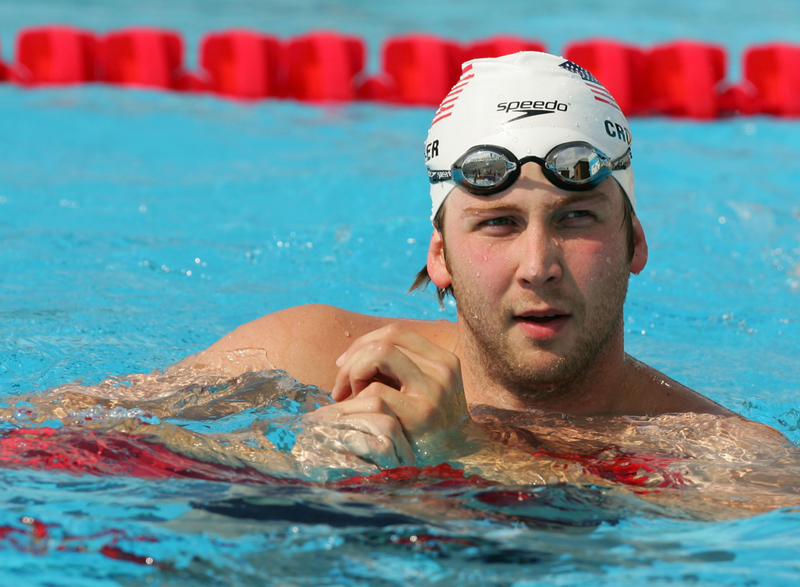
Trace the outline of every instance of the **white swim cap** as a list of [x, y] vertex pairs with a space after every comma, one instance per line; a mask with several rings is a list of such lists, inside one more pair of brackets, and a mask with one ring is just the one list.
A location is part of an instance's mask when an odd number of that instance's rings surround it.
[[[425, 145], [426, 166], [430, 170], [447, 170], [470, 148], [479, 145], [493, 145], [507, 149], [519, 159], [529, 156], [545, 157], [555, 146], [579, 140], [588, 143], [613, 160], [622, 157], [629, 149], [631, 138], [628, 122], [611, 95], [588, 71], [562, 57], [538, 52], [521, 52], [497, 58], [477, 59], [463, 63], [461, 77], [445, 98], [433, 118]], [[432, 220], [447, 196], [457, 183], [450, 179], [431, 184]], [[625, 169], [614, 170], [612, 174], [635, 207], [633, 170], [629, 166]]]

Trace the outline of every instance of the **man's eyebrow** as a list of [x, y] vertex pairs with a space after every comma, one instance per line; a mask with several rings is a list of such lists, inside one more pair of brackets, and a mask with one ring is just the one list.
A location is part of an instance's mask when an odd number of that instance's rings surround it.
[[[589, 191], [573, 192], [563, 196], [557, 196], [548, 201], [548, 205], [554, 209], [570, 205], [584, 203], [597, 203], [599, 204], [611, 202], [611, 195], [604, 191], [594, 189]], [[488, 201], [478, 205], [467, 206], [461, 213], [463, 217], [481, 214], [508, 213], [518, 213], [522, 211], [523, 207], [517, 204], [511, 204], [500, 201], [492, 202]]]
[[486, 202], [485, 204], [479, 205], [469, 206], [462, 210], [462, 216], [470, 216], [479, 214], [494, 213], [517, 213], [521, 211], [522, 207], [518, 205], [499, 202]]
[[556, 207], [568, 205], [575, 203], [589, 202], [596, 200], [600, 203], [611, 202], [611, 197], [607, 192], [595, 189], [583, 192], [574, 192], [555, 201]]

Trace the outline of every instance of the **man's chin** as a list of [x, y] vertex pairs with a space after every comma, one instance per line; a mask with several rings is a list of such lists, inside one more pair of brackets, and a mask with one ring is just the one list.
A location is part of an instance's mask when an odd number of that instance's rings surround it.
[[569, 320], [563, 320], [552, 327], [548, 326], [543, 328], [538, 325], [533, 326], [519, 322], [513, 326], [507, 338], [508, 351], [522, 364], [540, 365], [544, 368], [562, 363], [567, 360], [570, 354], [575, 352], [575, 348], [578, 343], [571, 328], [572, 324]]
[[539, 349], [533, 352], [515, 356], [512, 354], [508, 355], [504, 361], [493, 361], [490, 368], [494, 377], [512, 387], [520, 389], [529, 388], [549, 388], [561, 386], [575, 375], [567, 357], [552, 350]]

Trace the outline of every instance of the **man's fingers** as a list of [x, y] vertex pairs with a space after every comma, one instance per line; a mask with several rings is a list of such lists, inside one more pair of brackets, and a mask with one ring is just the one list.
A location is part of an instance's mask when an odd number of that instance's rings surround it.
[[369, 397], [384, 397], [406, 430], [414, 436], [436, 419], [441, 419], [458, 405], [457, 411], [466, 412], [466, 405], [461, 394], [461, 385], [458, 371], [442, 363], [432, 361], [384, 342], [379, 342], [352, 356], [339, 372], [332, 396], [335, 401], [339, 402], [352, 396], [362, 396], [370, 389]]
[[466, 424], [469, 420], [469, 413], [463, 391], [460, 363], [457, 356], [418, 334], [396, 325], [390, 325], [362, 336], [336, 361], [339, 369], [330, 397], [340, 405], [375, 398], [383, 403], [401, 428], [406, 441], [429, 458], [434, 458], [437, 450], [465, 439]]
[[[364, 462], [378, 467], [382, 469], [396, 467], [403, 464], [398, 455], [390, 438], [384, 435], [378, 436], [362, 432], [354, 428], [338, 427], [318, 423], [307, 428], [298, 438], [292, 451], [306, 461], [311, 461], [329, 463], [336, 463], [336, 459], [327, 454], [332, 451], [346, 457], [355, 457]], [[349, 466], [354, 467], [352, 461]], [[316, 458], [311, 457], [316, 454]]]
[[365, 413], [382, 414], [390, 416], [395, 415], [388, 404], [378, 397], [374, 395], [355, 398], [349, 401], [325, 406], [319, 408], [305, 416], [304, 419], [312, 421], [335, 421], [346, 415]]
[[361, 391], [356, 398], [320, 408], [306, 418], [314, 420], [322, 419], [339, 422], [346, 416], [352, 414], [360, 415], [364, 413], [383, 414], [396, 418], [398, 433], [408, 440], [416, 438], [427, 432], [431, 423], [441, 417], [440, 409], [444, 402], [438, 401], [421, 401], [394, 388], [378, 383], [372, 383]]
[[[345, 416], [336, 423], [337, 427], [346, 426], [355, 431], [359, 431], [364, 437], [373, 437], [360, 440], [366, 443], [367, 451], [360, 452], [355, 449], [351, 449], [354, 453], [363, 458], [367, 458], [372, 451], [384, 456], [384, 460], [391, 457], [395, 458], [391, 466], [410, 465], [415, 465], [414, 453], [397, 420], [383, 415], [370, 414], [362, 415]], [[381, 464], [376, 462], [380, 466], [386, 466]]]
[[360, 397], [350, 401], [323, 407], [305, 417], [306, 421], [317, 425], [321, 424], [333, 431], [333, 437], [329, 439], [328, 446], [336, 448], [336, 442], [340, 443], [347, 450], [382, 467], [395, 466], [402, 464], [413, 465], [415, 461], [414, 454], [400, 424], [388, 404], [379, 397]]
[[397, 389], [418, 384], [425, 377], [419, 365], [405, 352], [391, 342], [378, 340], [361, 347], [358, 352], [350, 355], [345, 363], [339, 370], [331, 395], [335, 401], [340, 401], [348, 397], [356, 395], [372, 383], [376, 381]]
[[453, 355], [441, 347], [419, 334], [396, 324], [390, 324], [356, 339], [346, 352], [337, 359], [336, 365], [341, 368], [347, 361], [352, 356], [364, 347], [376, 341], [385, 341], [433, 361], [452, 361]]
[[438, 412], [441, 402], [423, 401], [390, 387], [382, 386], [376, 384], [368, 387], [360, 393], [359, 397], [365, 400], [374, 399], [379, 399], [391, 410], [399, 422], [408, 438], [414, 438], [418, 437], [428, 430], [429, 424], [439, 416]]

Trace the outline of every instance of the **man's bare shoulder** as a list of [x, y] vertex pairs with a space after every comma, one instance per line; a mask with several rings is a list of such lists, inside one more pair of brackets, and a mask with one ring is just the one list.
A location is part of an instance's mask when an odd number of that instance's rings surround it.
[[[239, 327], [194, 357], [194, 365], [208, 369], [219, 368], [220, 359], [228, 364], [226, 371], [233, 375], [246, 371], [269, 369], [283, 369], [301, 382], [330, 390], [337, 372], [336, 359], [347, 350], [355, 339], [377, 329], [395, 323], [414, 331], [440, 345], [452, 337], [453, 323], [442, 320], [433, 321], [402, 319], [365, 315], [322, 304], [311, 304], [288, 308], [262, 317]], [[230, 365], [231, 361], [241, 363], [241, 367]]]
[[654, 416], [688, 414], [707, 414], [720, 417], [717, 421], [719, 427], [742, 442], [749, 441], [761, 443], [766, 442], [773, 442], [782, 447], [790, 442], [778, 431], [767, 425], [747, 419], [667, 376], [654, 368], [628, 356], [626, 360], [632, 365], [634, 373], [630, 381], [638, 399], [636, 408], [630, 412]]
[[635, 411], [652, 415], [687, 412], [704, 413], [727, 416], [735, 414], [729, 410], [697, 392], [671, 378], [654, 368], [627, 355], [626, 361], [630, 368], [630, 375], [628, 381], [626, 398], [631, 406], [636, 407]]

